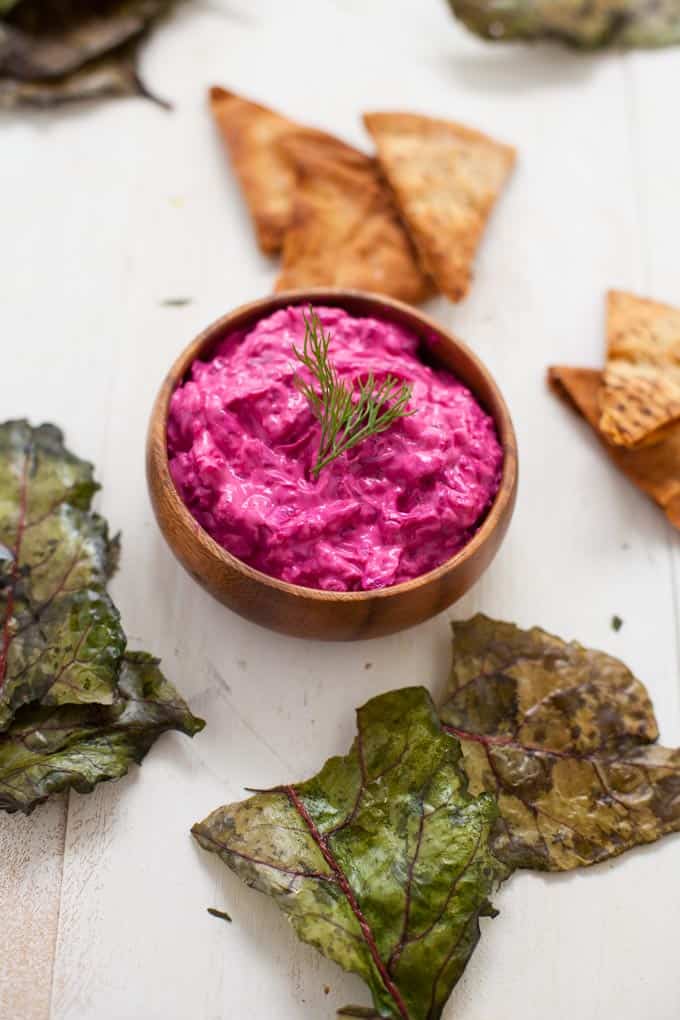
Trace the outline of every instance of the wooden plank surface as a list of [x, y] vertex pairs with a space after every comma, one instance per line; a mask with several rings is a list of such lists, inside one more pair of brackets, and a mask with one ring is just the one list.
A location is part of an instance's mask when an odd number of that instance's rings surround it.
[[0, 827], [0, 915], [2, 922], [0, 929], [0, 975], [0, 1017], [45, 1020], [49, 1019], [63, 865], [67, 811], [66, 802], [58, 802], [50, 805], [33, 817], [4, 819]]
[[[366, 1002], [363, 986], [299, 944], [273, 906], [245, 888], [192, 844], [190, 824], [219, 803], [241, 797], [243, 788], [304, 777], [351, 742], [354, 707], [379, 691], [414, 682], [442, 691], [448, 661], [448, 616], [464, 617], [477, 609], [527, 625], [535, 623], [623, 657], [653, 693], [664, 740], [680, 742], [677, 591], [680, 583], [677, 539], [656, 509], [613, 470], [583, 426], [544, 390], [547, 363], [600, 364], [604, 348], [603, 293], [616, 285], [680, 302], [678, 165], [680, 145], [671, 127], [680, 83], [679, 52], [578, 58], [554, 48], [489, 48], [465, 35], [436, 1], [216, 0], [208, 6], [189, 6], [157, 34], [145, 52], [145, 71], [155, 89], [178, 102], [171, 116], [143, 103], [123, 102], [40, 117], [5, 117], [1, 125], [3, 342], [11, 355], [12, 377], [2, 379], [3, 414], [58, 421], [77, 452], [95, 459], [103, 487], [98, 506], [123, 534], [123, 560], [113, 587], [132, 645], [154, 651], [209, 726], [192, 743], [176, 734], [164, 736], [139, 772], [68, 804], [39, 809], [30, 819], [0, 818], [0, 1016], [13, 1020], [319, 1020], [347, 1002]], [[432, 300], [429, 310], [471, 343], [494, 372], [514, 412], [520, 445], [521, 487], [516, 517], [502, 553], [477, 588], [448, 614], [401, 636], [347, 646], [316, 645], [269, 634], [228, 614], [194, 586], [175, 564], [152, 523], [143, 477], [143, 441], [151, 400], [170, 360], [199, 329], [225, 310], [271, 289], [277, 267], [255, 250], [247, 218], [205, 112], [205, 88], [219, 81], [364, 145], [360, 110], [404, 107], [461, 119], [519, 146], [518, 172], [494, 218], [480, 258], [475, 289], [462, 307]], [[671, 925], [680, 908], [676, 838], [580, 875], [516, 875], [497, 896], [500, 918], [485, 922], [482, 942], [444, 1015], [451, 1020], [573, 1020], [675, 1020], [680, 1013], [680, 980]], [[207, 905], [230, 910], [232, 926], [206, 915]], [[184, 308], [161, 307], [166, 297], [192, 297]], [[625, 621], [618, 634], [609, 625], [615, 612]]]

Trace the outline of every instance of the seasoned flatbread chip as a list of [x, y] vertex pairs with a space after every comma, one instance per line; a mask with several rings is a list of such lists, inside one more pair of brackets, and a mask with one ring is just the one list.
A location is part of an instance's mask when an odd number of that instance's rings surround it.
[[670, 428], [663, 439], [656, 445], [632, 449], [628, 449], [609, 443], [600, 428], [599, 395], [604, 374], [598, 370], [556, 366], [549, 369], [549, 383], [558, 394], [569, 401], [583, 416], [597, 433], [614, 463], [644, 492], [660, 505], [673, 525], [680, 530], [680, 423]]
[[407, 113], [370, 113], [364, 115], [364, 121], [375, 142], [381, 167], [394, 191], [398, 207], [416, 246], [423, 267], [433, 278], [439, 289], [455, 302], [465, 297], [470, 285], [474, 257], [491, 210], [515, 162], [515, 150], [480, 133], [455, 123]]
[[603, 386], [600, 396], [600, 427], [608, 439], [616, 445], [630, 448], [657, 442], [662, 438], [666, 429], [680, 418], [680, 310], [623, 292], [613, 291], [608, 294], [607, 357]]
[[296, 177], [294, 169], [279, 149], [279, 142], [288, 135], [302, 132], [316, 139], [335, 142], [332, 136], [296, 123], [266, 107], [246, 99], [215, 85], [210, 90], [210, 107], [240, 183], [253, 220], [260, 248], [266, 253], [277, 253], [282, 247], [284, 234], [290, 219]]
[[433, 289], [420, 268], [411, 242], [400, 220], [389, 188], [381, 177], [375, 160], [340, 142], [333, 144], [303, 135], [286, 137], [280, 146], [296, 169], [297, 183], [290, 226], [285, 234], [282, 271], [275, 286], [278, 291], [299, 287], [332, 285], [375, 291], [412, 303], [422, 301]]

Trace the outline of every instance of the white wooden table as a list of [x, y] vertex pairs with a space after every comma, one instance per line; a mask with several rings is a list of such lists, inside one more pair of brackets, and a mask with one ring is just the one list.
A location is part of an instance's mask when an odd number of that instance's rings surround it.
[[[15, 1020], [320, 1020], [348, 1002], [367, 1002], [363, 986], [299, 943], [272, 904], [243, 886], [190, 839], [189, 826], [218, 804], [242, 797], [242, 788], [304, 778], [352, 741], [354, 707], [378, 692], [416, 682], [442, 692], [448, 664], [448, 618], [477, 611], [544, 627], [621, 656], [649, 684], [665, 743], [680, 742], [678, 542], [665, 518], [610, 466], [587, 429], [545, 391], [544, 372], [548, 362], [601, 365], [604, 341], [603, 294], [612, 285], [680, 303], [679, 50], [623, 56], [573, 56], [555, 48], [491, 48], [459, 29], [438, 0], [212, 0], [188, 5], [146, 47], [143, 67], [152, 86], [178, 103], [172, 116], [140, 100], [0, 120], [0, 232], [1, 414], [59, 422], [74, 450], [94, 460], [103, 489], [97, 506], [123, 534], [123, 565], [112, 586], [132, 645], [161, 654], [165, 669], [209, 725], [194, 741], [168, 734], [126, 780], [37, 809], [32, 817], [0, 817], [0, 1017]], [[460, 307], [433, 300], [431, 312], [469, 341], [496, 374], [513, 410], [520, 444], [521, 488], [515, 520], [501, 554], [476, 589], [450, 612], [410, 632], [371, 643], [327, 646], [274, 636], [228, 613], [197, 588], [172, 559], [152, 519], [144, 482], [143, 445], [151, 401], [168, 364], [197, 331], [227, 309], [270, 291], [277, 268], [256, 251], [247, 217], [206, 113], [206, 87], [223, 83], [362, 144], [361, 109], [410, 108], [467, 121], [519, 146], [519, 169], [489, 228], [471, 297]], [[680, 1015], [680, 969], [677, 964], [680, 842], [671, 838], [612, 863], [566, 876], [516, 875], [496, 897], [501, 917], [484, 923], [482, 941], [446, 1010], [448, 1020], [676, 1020]], [[229, 910], [235, 920], [229, 927], [205, 913], [209, 905]], [[160, 306], [169, 296], [193, 299], [182, 309]], [[614, 613], [625, 621], [618, 634], [609, 625]]]

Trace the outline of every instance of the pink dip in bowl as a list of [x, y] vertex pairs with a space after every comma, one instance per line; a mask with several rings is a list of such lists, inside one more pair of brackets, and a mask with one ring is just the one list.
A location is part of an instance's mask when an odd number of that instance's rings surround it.
[[229, 336], [219, 343], [210, 362], [194, 361], [190, 378], [172, 394], [167, 431], [170, 470], [180, 496], [201, 526], [227, 551], [262, 572], [294, 584], [332, 591], [358, 591], [382, 588], [403, 582], [434, 569], [457, 553], [477, 531], [498, 492], [504, 457], [492, 418], [482, 409], [469, 389], [448, 372], [432, 368], [418, 358], [419, 338], [399, 325], [373, 318], [356, 318], [338, 308], [315, 308], [321, 323], [333, 336], [329, 353], [341, 377], [356, 380], [373, 373], [379, 383], [387, 373], [414, 385], [411, 405], [418, 413], [399, 420], [384, 433], [368, 438], [325, 467], [316, 481], [309, 475], [318, 448], [319, 426], [293, 378], [309, 376], [292, 352], [292, 344], [302, 349], [304, 334], [303, 308], [289, 307], [259, 321], [250, 331]]

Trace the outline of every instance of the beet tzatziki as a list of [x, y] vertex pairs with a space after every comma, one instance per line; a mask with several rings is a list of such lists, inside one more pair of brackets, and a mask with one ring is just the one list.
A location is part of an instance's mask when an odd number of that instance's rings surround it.
[[225, 550], [262, 572], [296, 585], [332, 591], [364, 591], [392, 586], [432, 570], [456, 554], [475, 534], [493, 501], [501, 479], [503, 455], [492, 418], [482, 409], [469, 389], [447, 371], [431, 367], [419, 358], [417, 335], [395, 323], [367, 317], [355, 317], [338, 308], [316, 307], [315, 317], [331, 340], [327, 351], [338, 380], [347, 387], [358, 387], [372, 376], [378, 386], [386, 376], [411, 387], [407, 413], [381, 432], [368, 436], [314, 474], [322, 426], [300, 384], [317, 382], [294, 352], [303, 348], [308, 309], [291, 306], [262, 319], [248, 331], [228, 336], [217, 345], [209, 361], [194, 361], [187, 378], [171, 396], [167, 432], [170, 471], [180, 496], [196, 520]]

